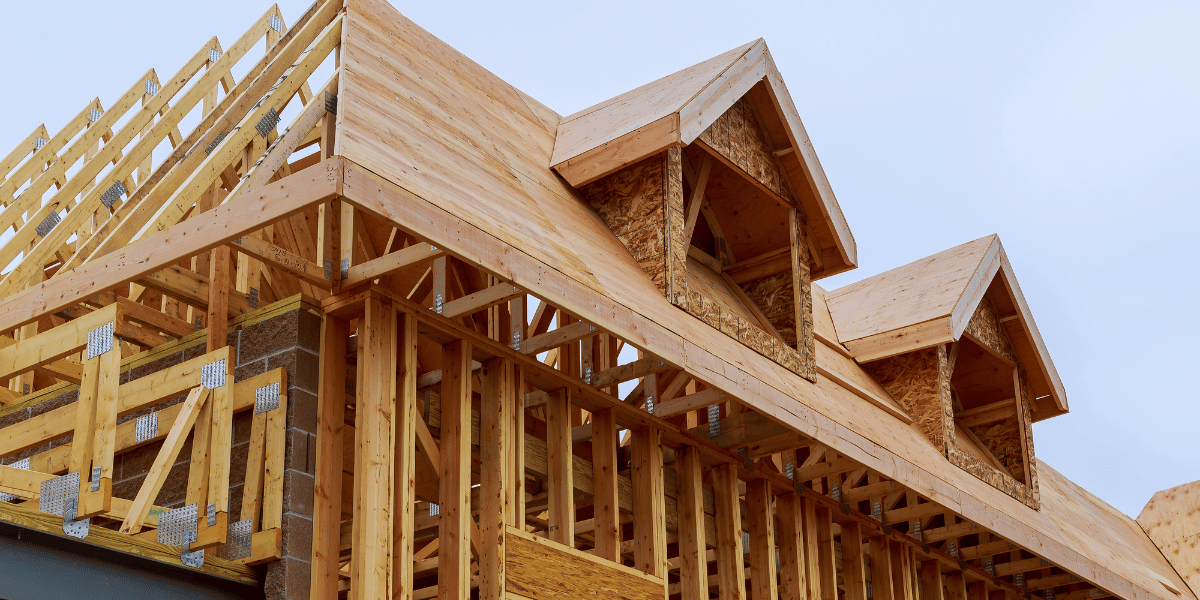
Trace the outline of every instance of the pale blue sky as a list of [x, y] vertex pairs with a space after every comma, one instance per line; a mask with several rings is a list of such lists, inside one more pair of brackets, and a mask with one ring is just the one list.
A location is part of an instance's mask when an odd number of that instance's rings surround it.
[[[857, 240], [861, 268], [820, 283], [830, 289], [990, 233], [999, 233], [1068, 392], [1072, 413], [1034, 426], [1039, 457], [1133, 517], [1154, 491], [1200, 478], [1195, 339], [1200, 338], [1195, 312], [1200, 183], [1200, 6], [1193, 2], [1010, 2], [996, 8], [974, 3], [810, 2], [531, 2], [395, 3], [402, 13], [563, 115], [763, 36], [780, 68]], [[7, 92], [0, 97], [0, 151], [5, 152], [43, 120], [52, 133], [95, 95], [108, 105], [150, 66], [167, 78], [213, 34], [228, 45], [270, 6], [265, 2], [210, 0], [203, 2], [40, 2], [9, 5], [0, 46]], [[289, 23], [307, 7], [307, 1], [284, 1], [280, 7]]]

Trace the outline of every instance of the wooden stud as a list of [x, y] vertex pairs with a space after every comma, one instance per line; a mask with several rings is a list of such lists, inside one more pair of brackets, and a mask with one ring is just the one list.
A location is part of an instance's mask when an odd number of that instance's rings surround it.
[[845, 589], [845, 600], [867, 600], [865, 569], [865, 558], [863, 550], [863, 544], [861, 524], [856, 521], [841, 522], [841, 541], [844, 589]]
[[415, 539], [414, 528], [414, 507], [416, 500], [416, 430], [420, 417], [417, 411], [417, 379], [419, 372], [417, 348], [418, 330], [416, 318], [408, 313], [400, 312], [397, 316], [399, 323], [399, 346], [397, 352], [400, 371], [400, 382], [394, 422], [393, 529], [392, 599], [397, 600], [411, 600], [413, 593], [413, 559]]
[[939, 562], [936, 560], [931, 560], [921, 563], [919, 579], [921, 584], [921, 600], [943, 600], [943, 586], [942, 575]]
[[339, 528], [341, 521], [341, 511], [343, 459], [343, 424], [345, 419], [346, 359], [349, 328], [346, 322], [330, 315], [325, 315], [321, 325], [319, 392], [317, 419], [317, 446], [315, 470], [315, 501], [313, 515], [313, 535], [310, 594], [313, 600], [336, 600], [338, 593], [339, 546]]
[[193, 428], [201, 407], [205, 404], [210, 392], [207, 388], [197, 387], [190, 392], [173, 424], [141, 486], [120, 528], [121, 533], [135, 534], [140, 531], [150, 509], [174, 463], [189, 431]]
[[955, 570], [949, 573], [945, 578], [946, 600], [967, 600], [967, 588], [965, 578], [962, 571]]
[[889, 541], [885, 536], [873, 536], [868, 541], [868, 547], [870, 556], [872, 595], [874, 600], [892, 600], [896, 597], [893, 588], [893, 570], [900, 566], [892, 564]]
[[595, 555], [614, 562], [619, 561], [621, 536], [618, 495], [618, 478], [617, 449], [618, 437], [615, 415], [611, 408], [592, 413], [592, 472], [594, 492], [593, 497]]
[[648, 575], [665, 579], [669, 567], [666, 549], [666, 516], [663, 462], [661, 444], [661, 431], [655, 428], [642, 428], [634, 431], [632, 449], [632, 481], [634, 490], [634, 555], [635, 567]]
[[913, 565], [911, 551], [905, 544], [899, 541], [890, 541], [889, 548], [892, 582], [892, 593], [895, 600], [915, 600], [915, 591], [913, 585]]
[[438, 563], [438, 599], [443, 600], [461, 600], [470, 596], [471, 553], [469, 543], [472, 523], [471, 514], [471, 347], [469, 342], [456, 340], [444, 345], [442, 354], [441, 435], [441, 467], [439, 493], [440, 516]]
[[569, 390], [564, 388], [551, 393], [546, 405], [546, 433], [548, 477], [546, 482], [549, 504], [549, 540], [574, 547], [574, 533], [575, 515], [573, 493], [574, 489], [573, 480], [572, 424], [571, 419], [572, 405]]
[[479, 595], [481, 600], [503, 600], [505, 592], [506, 525], [512, 521], [511, 504], [515, 501], [513, 475], [508, 465], [513, 448], [512, 412], [517, 409], [512, 378], [512, 362], [502, 359], [494, 359], [484, 363], [481, 374], [482, 380], [479, 428], [480, 456], [480, 528], [482, 539], [479, 561]]
[[821, 600], [839, 600], [837, 581], [835, 540], [832, 530], [832, 513], [830, 508], [816, 508], [817, 556], [817, 573], [819, 581], [820, 595]]
[[778, 596], [776, 586], [776, 553], [772, 504], [773, 500], [770, 482], [764, 479], [757, 479], [747, 483], [747, 493], [746, 497], [749, 527], [752, 597], [756, 600], [776, 600]]
[[392, 468], [392, 418], [396, 396], [396, 339], [395, 310], [374, 296], [364, 300], [364, 317], [360, 320], [358, 364], [362, 384], [358, 389], [355, 428], [355, 448], [353, 539], [354, 555], [351, 573], [351, 597], [363, 600], [390, 597], [389, 582], [392, 564], [391, 545], [392, 523], [391, 486]]
[[798, 494], [790, 492], [776, 496], [776, 513], [779, 531], [780, 585], [779, 596], [785, 599], [796, 599], [808, 597], [802, 509], [802, 502]]
[[704, 521], [704, 503], [703, 476], [699, 448], [685, 447], [677, 452], [677, 492], [678, 542], [680, 562], [679, 579], [682, 600], [708, 599], [707, 554]]
[[734, 465], [730, 463], [723, 463], [714, 467], [711, 472], [716, 522], [717, 544], [717, 566], [720, 595], [723, 600], [745, 600], [746, 594], [742, 542], [740, 526], [741, 516], [738, 487], [738, 480]]

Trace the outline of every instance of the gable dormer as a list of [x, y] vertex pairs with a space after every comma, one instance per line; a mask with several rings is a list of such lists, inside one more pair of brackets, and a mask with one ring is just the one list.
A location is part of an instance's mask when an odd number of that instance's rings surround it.
[[1031, 423], [1067, 412], [1066, 397], [998, 238], [994, 234], [830, 292], [827, 297], [838, 338], [860, 364], [904, 406], [918, 428], [951, 462], [1034, 508], [1040, 504]]
[[754, 350], [810, 380], [814, 375], [810, 281], [854, 267], [855, 244], [764, 43], [760, 40], [563, 119], [558, 131], [552, 166], [579, 191], [671, 302]]

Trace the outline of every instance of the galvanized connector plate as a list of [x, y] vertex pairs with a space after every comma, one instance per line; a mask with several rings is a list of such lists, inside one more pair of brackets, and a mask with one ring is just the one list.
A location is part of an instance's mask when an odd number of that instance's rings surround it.
[[48, 143], [49, 141], [39, 136], [35, 137], [35, 152], [38, 151]]
[[275, 14], [271, 14], [269, 18], [269, 27], [279, 33], [282, 33], [283, 24], [282, 20], [279, 16]]
[[94, 492], [99, 490], [99, 486], [102, 472], [101, 466], [95, 466], [92, 468], [91, 479], [91, 484], [90, 489]]
[[431, 503], [429, 506], [429, 516], [438, 516], [440, 513], [440, 504]]
[[184, 533], [181, 547], [181, 562], [186, 566], [193, 568], [199, 568], [203, 566], [205, 553], [204, 550], [190, 551], [190, 544], [197, 540], [197, 532], [193, 530]]
[[39, 505], [39, 510], [46, 513], [56, 515], [62, 515], [66, 501], [78, 497], [80, 485], [80, 472], [76, 471], [65, 475], [43, 481], [40, 486]]
[[177, 547], [182, 546], [185, 542], [185, 534], [189, 532], [194, 536], [197, 530], [198, 518], [198, 504], [193, 503], [183, 507], [161, 513], [158, 520], [158, 542]]
[[113, 349], [113, 342], [114, 322], [108, 322], [88, 332], [88, 337], [87, 358], [90, 359], [101, 355]]
[[67, 499], [64, 504], [62, 516], [63, 520], [62, 528], [65, 534], [72, 537], [83, 539], [88, 536], [90, 529], [90, 518], [80, 519], [76, 519], [78, 512], [78, 497]]
[[715, 404], [708, 407], [708, 413], [709, 435], [711, 439], [717, 437], [721, 434], [720, 419], [720, 406]]
[[226, 359], [221, 359], [214, 362], [202, 366], [201, 381], [201, 385], [209, 389], [216, 389], [226, 385]]
[[214, 63], [218, 61], [223, 54], [220, 50], [210, 47], [209, 50], [209, 61]]
[[158, 428], [158, 411], [138, 417], [136, 421], [135, 432], [135, 443], [140, 443], [151, 439], [157, 436]]
[[56, 210], [49, 213], [42, 222], [37, 225], [35, 229], [36, 233], [41, 237], [45, 237], [52, 231], [55, 226], [61, 222], [61, 217]]
[[227, 132], [223, 131], [217, 135], [214, 139], [205, 149], [206, 155], [210, 155], [215, 148], [226, 138]]
[[337, 114], [337, 106], [338, 100], [337, 95], [326, 91], [324, 94], [324, 104], [326, 111], [333, 114]]
[[102, 117], [103, 113], [102, 111], [96, 108], [92, 108], [90, 111], [89, 120], [93, 123], [97, 121]]
[[250, 287], [248, 294], [248, 303], [251, 308], [257, 308], [259, 301], [259, 292], [258, 288]]
[[252, 536], [251, 519], [245, 519], [228, 524], [227, 543], [222, 547], [222, 554], [225, 559], [230, 560], [237, 560], [250, 556], [252, 547]]
[[148, 79], [145, 82], [145, 93], [149, 95], [153, 95], [157, 93], [159, 89], [160, 85], [152, 80]]
[[111, 209], [116, 202], [122, 196], [128, 193], [126, 188], [121, 181], [117, 181], [101, 196], [100, 200], [107, 208]]
[[267, 112], [255, 127], [257, 132], [265, 139], [275, 128], [280, 121], [280, 117], [274, 108], [270, 108]]
[[654, 396], [646, 396], [646, 409], [649, 414], [654, 415]]
[[216, 503], [209, 503], [206, 508], [206, 522], [208, 527], [212, 527], [216, 526]]
[[[30, 458], [26, 458], [8, 465], [8, 467], [18, 469], [29, 470], [30, 466]], [[18, 496], [5, 493], [0, 493], [0, 502], [12, 502], [19, 499]]]
[[262, 414], [278, 408], [280, 404], [280, 387], [278, 381], [259, 388], [255, 390], [255, 414]]
[[435, 312], [440, 315], [443, 314], [443, 310], [444, 300], [442, 294], [435, 294], [434, 308]]
[[521, 332], [515, 330], [512, 334], [512, 341], [510, 345], [513, 349], [517, 351], [521, 351]]

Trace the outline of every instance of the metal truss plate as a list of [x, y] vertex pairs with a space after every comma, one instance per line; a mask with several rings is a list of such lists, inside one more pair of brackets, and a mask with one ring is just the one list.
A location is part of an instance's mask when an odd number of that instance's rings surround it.
[[841, 489], [839, 485], [834, 484], [831, 486], [830, 495], [835, 501], [840, 503], [842, 500]]
[[78, 498], [80, 483], [80, 472], [76, 471], [66, 475], [46, 480], [41, 483], [39, 499], [39, 510], [46, 513], [56, 515], [62, 515], [67, 500]]
[[255, 389], [255, 414], [262, 414], [278, 408], [280, 403], [280, 387], [278, 382]]
[[38, 151], [48, 143], [49, 141], [39, 136], [35, 137], [35, 152]]
[[158, 520], [158, 542], [173, 546], [182, 546], [185, 542], [185, 534], [190, 532], [193, 536], [193, 541], [196, 532], [198, 520], [198, 504], [193, 503], [183, 507], [161, 513]]
[[201, 381], [201, 385], [209, 389], [215, 389], [224, 386], [226, 382], [226, 360], [222, 359], [202, 366]]
[[56, 210], [49, 213], [42, 222], [37, 225], [35, 229], [36, 233], [41, 237], [45, 237], [61, 222], [61, 218]]
[[348, 274], [350, 263], [349, 258], [341, 259], [340, 269], [341, 277], [343, 280], [348, 278]]
[[127, 195], [128, 191], [121, 181], [117, 181], [107, 190], [102, 195], [100, 199], [101, 201], [107, 208], [112, 209], [113, 205], [124, 195]]
[[181, 546], [181, 562], [186, 566], [193, 568], [199, 568], [203, 566], [205, 553], [204, 550], [190, 551], [190, 544], [197, 540], [197, 532], [193, 530], [184, 533]]
[[269, 27], [279, 33], [282, 33], [283, 23], [281, 18], [275, 14], [271, 14], [269, 18]]
[[90, 530], [90, 518], [80, 519], [75, 519], [78, 512], [78, 497], [69, 499], [64, 503], [63, 514], [62, 512], [63, 523], [62, 527], [65, 534], [69, 536], [81, 539], [86, 538]]
[[709, 435], [711, 439], [717, 437], [721, 434], [720, 419], [719, 421], [720, 409], [719, 405], [714, 404], [708, 407], [708, 413]]
[[742, 459], [744, 468], [750, 472], [754, 472], [755, 468], [753, 461], [749, 456], [747, 447], [744, 446], [737, 449], [737, 453]]
[[90, 359], [101, 355], [113, 349], [113, 342], [114, 322], [108, 322], [88, 332], [88, 337], [87, 358]]
[[[646, 409], [648, 413], [652, 415], [655, 413], [654, 398], [653, 396], [646, 396]], [[588, 382], [590, 386], [590, 372], [589, 375]]]
[[140, 443], [151, 439], [157, 436], [158, 428], [158, 411], [138, 417], [136, 421], [135, 434], [135, 443]]
[[276, 127], [280, 121], [280, 117], [274, 108], [270, 108], [267, 112], [255, 127], [256, 131], [265, 139]]
[[521, 351], [521, 332], [515, 330], [512, 334], [512, 341], [510, 347], [517, 351]]
[[222, 548], [223, 557], [228, 560], [236, 560], [250, 556], [252, 547], [252, 536], [251, 519], [246, 519], [235, 522], [229, 524], [226, 544]]
[[750, 537], [748, 532], [742, 532], [742, 538], [743, 554], [748, 554], [750, 550], [749, 548], [750, 544]]
[[[593, 372], [593, 368], [589, 365], [584, 368], [583, 376], [583, 380], [587, 385], [592, 385]], [[647, 401], [648, 412], [653, 413], [652, 402], [652, 398], [648, 396]]]
[[223, 131], [217, 135], [214, 139], [205, 149], [205, 155], [211, 155], [212, 151], [226, 138], [227, 132]]
[[259, 301], [259, 292], [258, 288], [250, 287], [248, 295], [248, 303], [251, 308], [257, 308]]
[[91, 484], [90, 488], [92, 492], [98, 491], [102, 472], [101, 466], [95, 466], [92, 468], [91, 479]]
[[795, 480], [794, 464], [790, 462], [785, 464], [785, 470], [786, 476], [790, 479]]
[[[17, 469], [29, 470], [30, 466], [30, 458], [26, 458], [12, 463], [6, 466]], [[13, 502], [21, 498], [13, 494], [0, 493], [0, 502]]]
[[209, 49], [209, 61], [214, 63], [219, 60], [223, 53], [215, 48], [211, 47]]
[[153, 95], [157, 93], [160, 87], [158, 83], [152, 80], [148, 79], [145, 82], [145, 93], [149, 95]]
[[216, 503], [209, 503], [206, 508], [206, 523], [208, 527], [214, 527], [216, 524]]
[[429, 506], [429, 516], [436, 516], [440, 515], [440, 504], [431, 503]]
[[96, 108], [92, 108], [90, 112], [89, 118], [90, 122], [96, 122], [102, 117], [103, 113], [102, 111]]
[[325, 108], [329, 113], [336, 114], [337, 112], [337, 104], [338, 100], [337, 95], [326, 91], [324, 94], [324, 102]]

